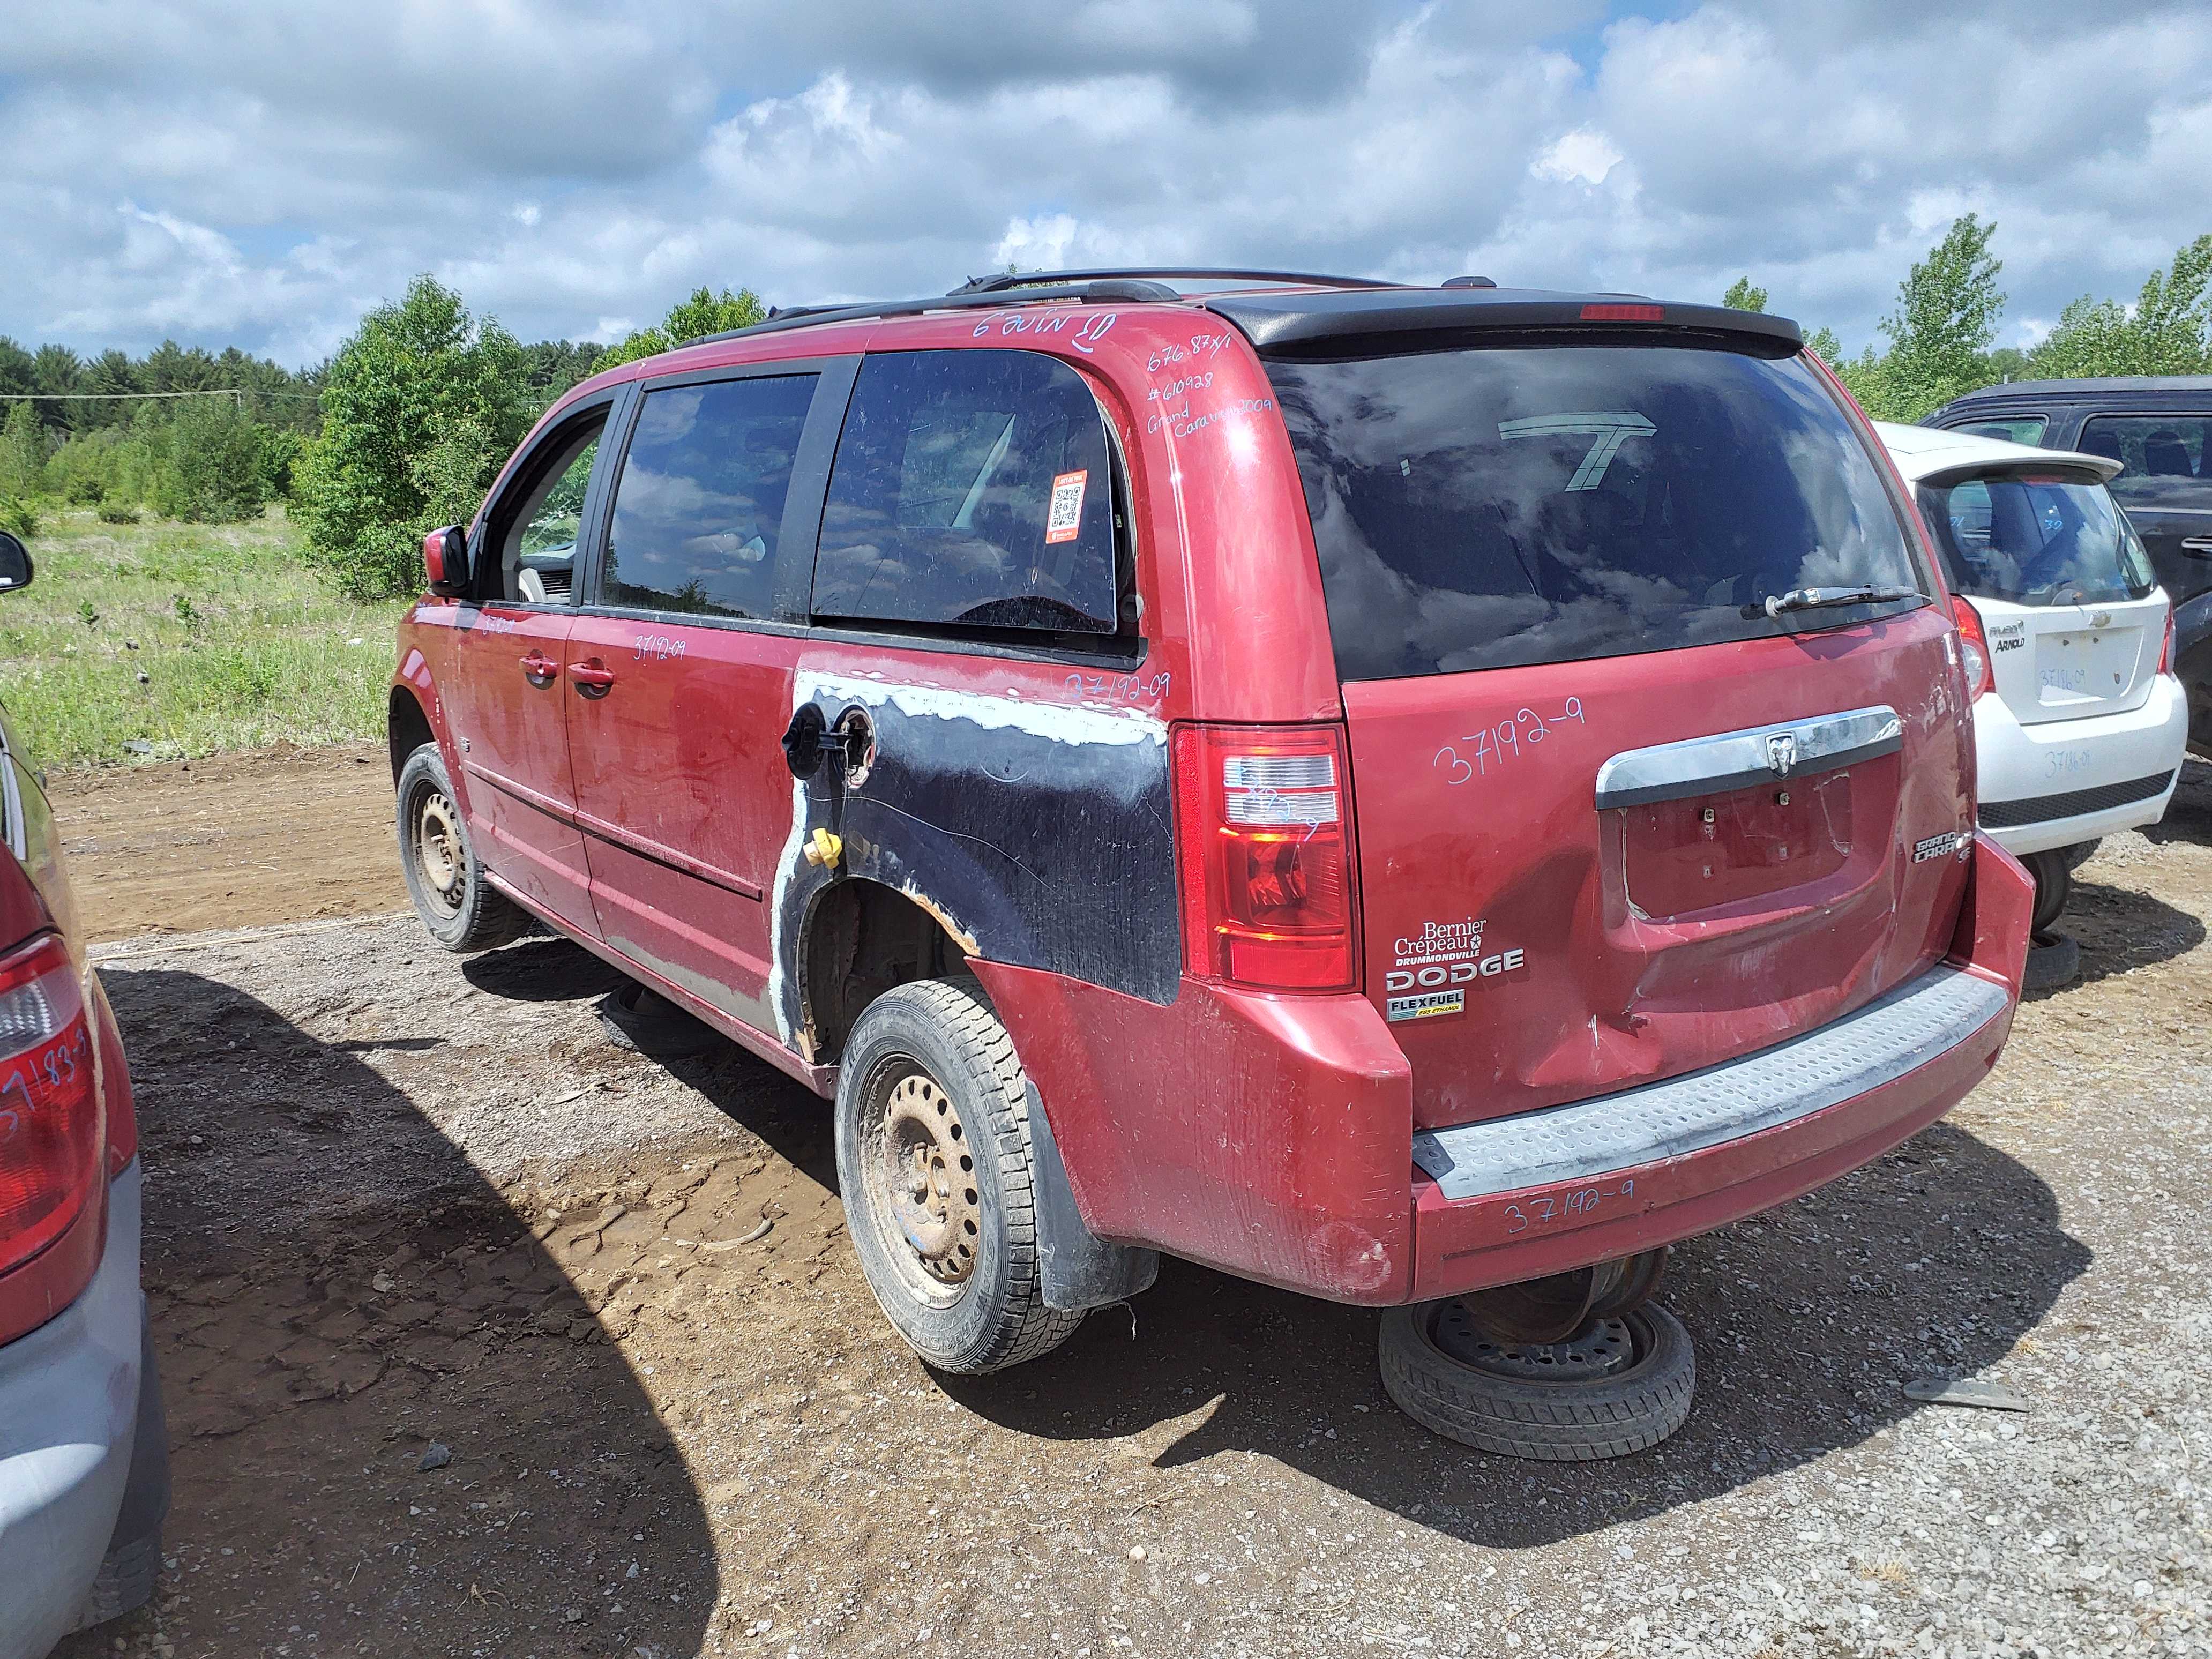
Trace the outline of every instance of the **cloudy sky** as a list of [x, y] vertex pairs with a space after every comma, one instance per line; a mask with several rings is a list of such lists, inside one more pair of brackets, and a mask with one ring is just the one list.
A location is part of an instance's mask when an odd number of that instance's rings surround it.
[[2079, 292], [2134, 294], [2147, 270], [2212, 226], [2212, 5], [1759, 0], [1636, 7], [1591, 0], [975, 0], [926, 6], [907, 0], [660, 0], [652, 7], [528, 0], [73, 0], [14, 7], [0, 43], [1, 334], [80, 348], [234, 343], [296, 364], [326, 356], [365, 309], [428, 269], [525, 337], [611, 337], [699, 283], [752, 286], [772, 303], [940, 291], [987, 268], [1190, 262], [1284, 265], [1432, 281], [1456, 273], [1709, 299], [1744, 272], [1772, 291], [1771, 308], [1866, 342], [1906, 267], [1960, 211], [1995, 217], [2010, 295], [2003, 343], [2030, 343]]

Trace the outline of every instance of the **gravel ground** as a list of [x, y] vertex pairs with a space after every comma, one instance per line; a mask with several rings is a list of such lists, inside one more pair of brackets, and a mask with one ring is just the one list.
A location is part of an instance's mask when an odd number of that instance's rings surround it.
[[[995, 1379], [935, 1377], [891, 1338], [858, 1277], [839, 1220], [823, 1109], [733, 1049], [659, 1061], [611, 1045], [592, 1010], [617, 981], [573, 946], [541, 939], [457, 963], [400, 918], [124, 945], [103, 969], [133, 1049], [149, 1175], [148, 1279], [168, 1393], [178, 1492], [157, 1605], [64, 1654], [835, 1655], [918, 1652], [1109, 1654], [2124, 1654], [2212, 1652], [2212, 1311], [2207, 1311], [2207, 916], [2212, 916], [2212, 771], [2195, 766], [2165, 827], [2112, 840], [2083, 871], [2067, 926], [2084, 944], [2084, 981], [2027, 1005], [1996, 1075], [1947, 1121], [1843, 1183], [1679, 1249], [1665, 1296], [1698, 1343], [1700, 1395], [1686, 1429], [1650, 1453], [1594, 1467], [1534, 1466], [1473, 1453], [1425, 1433], [1390, 1408], [1374, 1364], [1376, 1319], [1170, 1262], [1154, 1291], [1094, 1317], [1058, 1354]], [[1914, 1404], [1900, 1387], [1928, 1376], [1986, 1377], [2025, 1400], [2021, 1413]]]

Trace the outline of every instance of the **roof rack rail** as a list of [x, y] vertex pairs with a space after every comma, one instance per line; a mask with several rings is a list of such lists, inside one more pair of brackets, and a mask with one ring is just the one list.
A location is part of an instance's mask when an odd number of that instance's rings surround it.
[[836, 303], [772, 308], [764, 321], [744, 327], [694, 337], [681, 342], [678, 349], [822, 324], [916, 315], [929, 312], [991, 307], [1031, 299], [1071, 299], [1090, 302], [1133, 302], [1176, 301], [1184, 297], [1164, 284], [1149, 281], [1114, 278], [1090, 280], [1081, 272], [1064, 279], [1058, 274], [1039, 274], [1015, 286], [969, 291], [964, 289], [942, 296], [872, 302]]
[[1306, 272], [1207, 267], [1112, 267], [1051, 272], [1001, 273], [971, 278], [953, 295], [1004, 291], [1008, 289], [1098, 280], [1130, 279], [1156, 282], [1179, 279], [1212, 279], [1346, 288], [1389, 288], [1404, 285], [1382, 279]]

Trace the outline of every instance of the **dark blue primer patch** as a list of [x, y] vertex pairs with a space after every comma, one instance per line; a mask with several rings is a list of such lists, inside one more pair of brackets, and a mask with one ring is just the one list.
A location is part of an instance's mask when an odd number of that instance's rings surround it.
[[[834, 874], [799, 861], [776, 893], [779, 1008], [788, 1031], [804, 1025], [797, 949], [815, 898], [836, 878], [867, 878], [908, 895], [934, 913], [972, 953], [994, 961], [1049, 971], [1165, 1005], [1174, 1001], [1182, 970], [1168, 752], [1164, 726], [1099, 713], [931, 691], [904, 693], [864, 683], [813, 686], [810, 698], [831, 728], [854, 707], [862, 708], [873, 732], [873, 757], [858, 789], [841, 789], [839, 769], [826, 764], [804, 783], [805, 819], [793, 850], [817, 828], [834, 830], [844, 842], [841, 866]], [[1085, 727], [1121, 739], [1085, 738]]]

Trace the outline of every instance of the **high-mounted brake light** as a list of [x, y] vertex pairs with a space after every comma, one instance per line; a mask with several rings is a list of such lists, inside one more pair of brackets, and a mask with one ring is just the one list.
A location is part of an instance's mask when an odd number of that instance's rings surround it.
[[1610, 304], [1594, 303], [1582, 306], [1579, 315], [1583, 320], [1602, 320], [1658, 322], [1664, 320], [1664, 308], [1656, 305]]
[[1978, 613], [1966, 598], [1954, 595], [1953, 608], [1959, 631], [1960, 652], [1971, 701], [1994, 689], [1994, 682], [1990, 650]]
[[1358, 980], [1345, 747], [1341, 728], [1182, 726], [1173, 735], [1187, 965], [1194, 975], [1255, 988], [1310, 991], [1352, 989]]
[[102, 1131], [89, 1028], [75, 967], [58, 935], [46, 934], [0, 961], [0, 1276], [25, 1264], [67, 1231], [103, 1180]]

